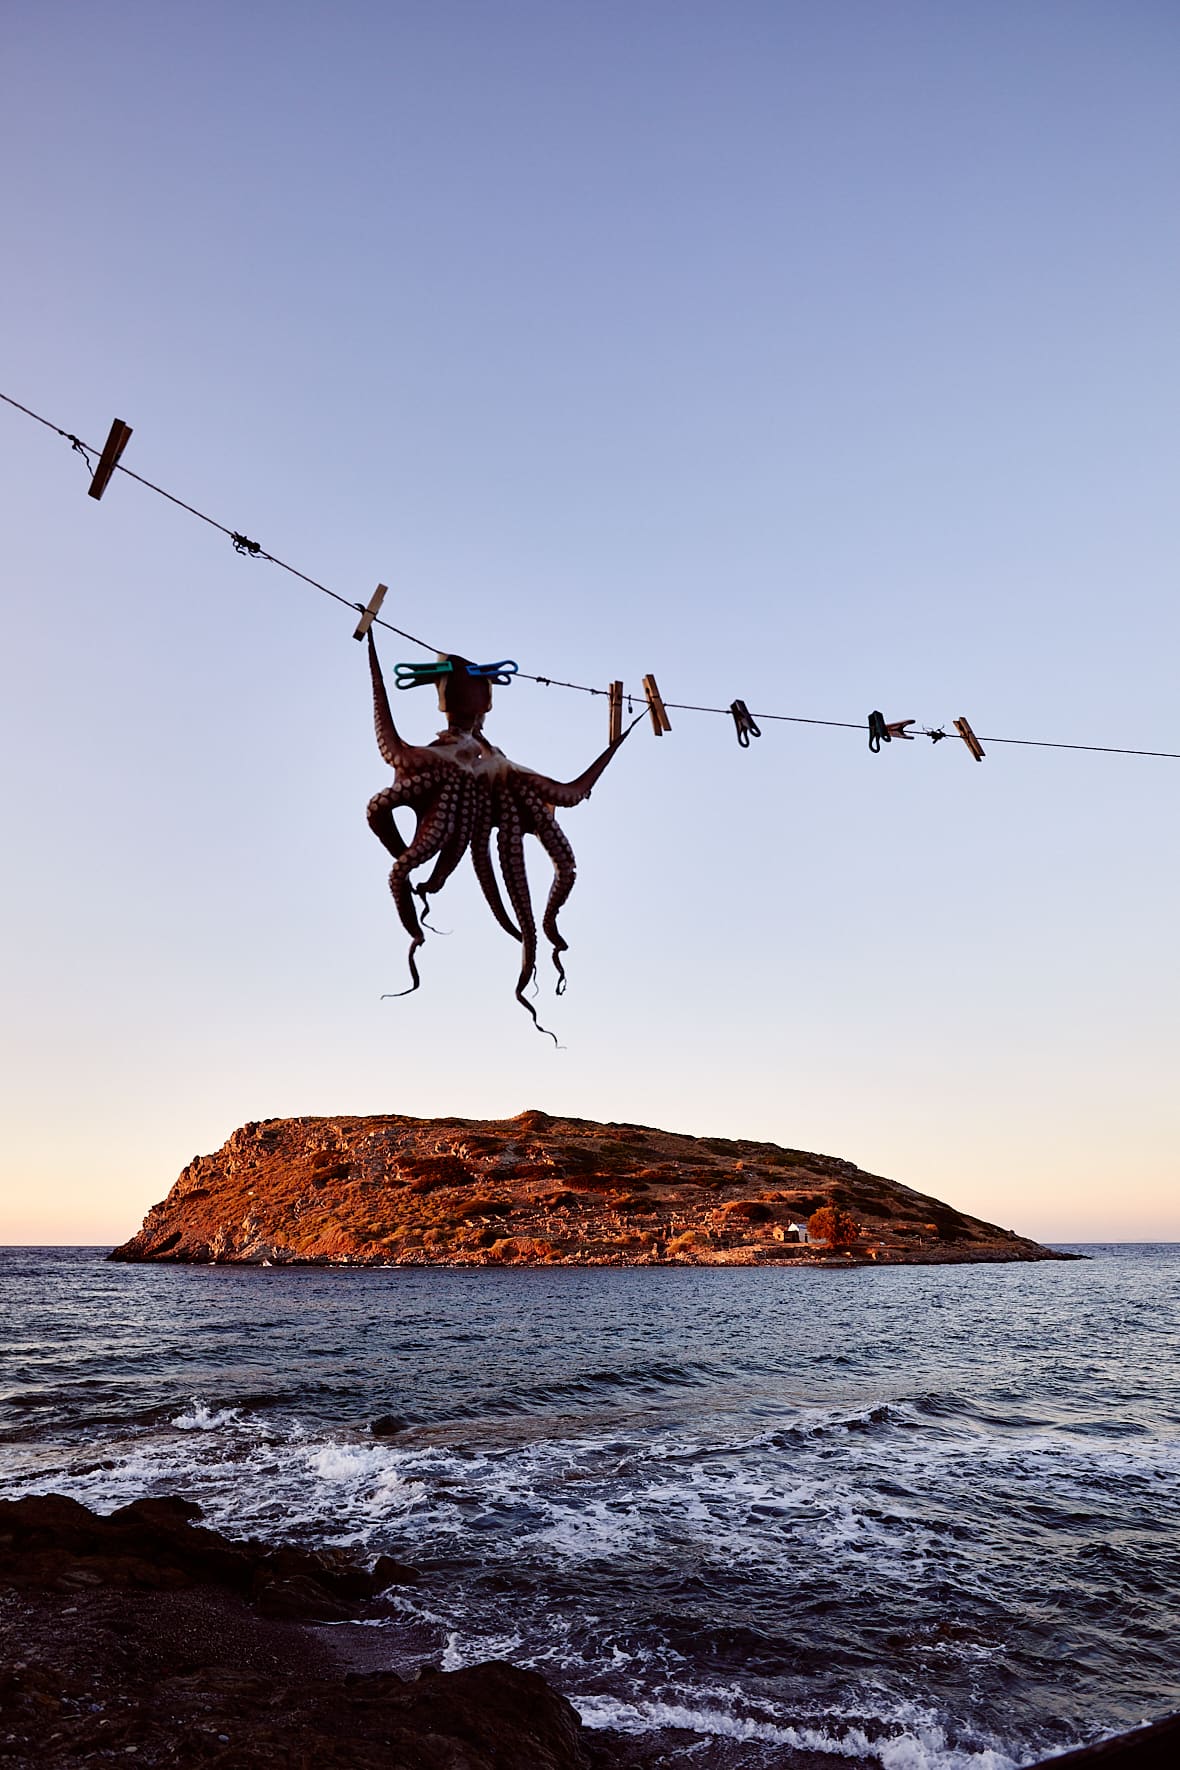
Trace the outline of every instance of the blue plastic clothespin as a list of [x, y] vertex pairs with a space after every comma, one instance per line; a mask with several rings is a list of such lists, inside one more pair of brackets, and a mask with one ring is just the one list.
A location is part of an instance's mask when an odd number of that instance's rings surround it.
[[487, 678], [495, 685], [505, 686], [518, 671], [519, 666], [514, 660], [507, 659], [491, 664], [479, 665], [471, 663], [467, 665], [468, 674], [473, 677]]

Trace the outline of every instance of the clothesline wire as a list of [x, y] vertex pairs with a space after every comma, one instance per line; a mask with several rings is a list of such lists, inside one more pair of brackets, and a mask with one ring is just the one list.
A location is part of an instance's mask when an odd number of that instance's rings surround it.
[[[237, 533], [191, 504], [118, 462], [115, 469], [223, 534], [233, 542], [240, 538]], [[360, 605], [259, 547], [250, 551], [252, 557], [263, 559], [349, 608], [357, 609]], [[86, 444], [5, 393], [0, 392], [0, 399], [14, 407], [82, 450], [97, 454], [98, 450], [91, 444]], [[439, 649], [376, 616], [375, 622], [422, 649], [438, 653]]]
[[[1180, 753], [1126, 747], [980, 735], [981, 743], [1180, 760]], [[246, 537], [119, 462], [114, 469], [215, 529], [238, 546]], [[364, 605], [347, 597], [252, 542], [240, 550], [269, 563], [352, 610], [363, 610]], [[0, 399], [70, 443], [71, 447], [86, 456], [99, 454], [97, 447], [82, 440], [2, 391]], [[867, 723], [755, 711], [752, 716], [757, 720], [795, 723], [845, 730], [867, 730]], [[608, 695], [608, 689], [517, 671], [518, 679], [593, 695]], [[388, 630], [424, 651], [446, 656], [446, 648], [434, 646], [377, 615], [371, 623]], [[731, 716], [731, 709], [664, 700], [664, 706], [671, 711]], [[915, 735], [936, 736], [925, 727]]]

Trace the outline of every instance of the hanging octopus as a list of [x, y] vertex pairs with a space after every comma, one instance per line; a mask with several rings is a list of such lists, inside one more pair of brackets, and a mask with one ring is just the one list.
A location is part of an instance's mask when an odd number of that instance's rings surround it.
[[[514, 995], [540, 1028], [536, 1012], [523, 993], [536, 972], [537, 931], [524, 858], [523, 838], [533, 834], [553, 864], [554, 876], [542, 922], [557, 974], [557, 994], [563, 993], [566, 981], [561, 955], [568, 948], [556, 920], [574, 885], [576, 870], [574, 852], [554, 816], [555, 807], [571, 807], [585, 800], [626, 736], [625, 731], [574, 781], [563, 784], [513, 763], [481, 734], [493, 698], [488, 679], [468, 673], [467, 660], [454, 656], [444, 660], [452, 669], [439, 678], [439, 703], [448, 725], [427, 747], [408, 744], [397, 733], [371, 630], [367, 633], [377, 741], [382, 758], [395, 770], [395, 782], [374, 796], [367, 808], [369, 826], [394, 858], [389, 883], [400, 920], [411, 937], [408, 959], [412, 991], [420, 986], [415, 954], [424, 941], [423, 925], [430, 897], [440, 891], [468, 850], [483, 893], [498, 924], [521, 945], [521, 967]], [[407, 844], [394, 822], [396, 809], [410, 807], [417, 819], [413, 836]], [[506, 909], [489, 848], [495, 829], [499, 863], [512, 914]], [[433, 869], [422, 883], [411, 885], [411, 873], [433, 860]]]

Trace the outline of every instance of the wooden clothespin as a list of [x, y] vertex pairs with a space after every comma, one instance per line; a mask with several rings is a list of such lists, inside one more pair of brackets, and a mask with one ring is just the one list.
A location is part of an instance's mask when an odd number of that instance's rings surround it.
[[132, 428], [120, 419], [115, 418], [94, 471], [88, 493], [94, 499], [101, 499], [132, 433]]
[[671, 730], [670, 721], [655, 680], [654, 675], [648, 674], [643, 677], [643, 684], [654, 733], [658, 737]]
[[985, 752], [965, 716], [954, 719], [955, 728], [976, 761], [982, 761], [985, 756]]
[[387, 586], [379, 583], [367, 606], [363, 609], [360, 620], [355, 630], [353, 638], [359, 641], [364, 639], [381, 607], [383, 601], [387, 593]]
[[612, 681], [609, 686], [609, 742], [614, 743], [620, 739], [622, 735], [623, 681]]

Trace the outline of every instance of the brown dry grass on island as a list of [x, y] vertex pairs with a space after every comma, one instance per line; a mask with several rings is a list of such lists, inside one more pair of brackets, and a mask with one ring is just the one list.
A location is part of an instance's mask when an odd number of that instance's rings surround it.
[[[400, 1115], [272, 1120], [244, 1125], [214, 1154], [195, 1158], [141, 1228], [112, 1258], [182, 1262], [391, 1265], [827, 1265], [1035, 1260], [1060, 1257], [1040, 1245], [840, 1159], [755, 1141], [700, 1138], [639, 1126], [563, 1118], [532, 1110], [503, 1121], [413, 1118]], [[846, 1249], [799, 1243], [792, 1228], [827, 1206], [855, 1217], [861, 1232]]]

